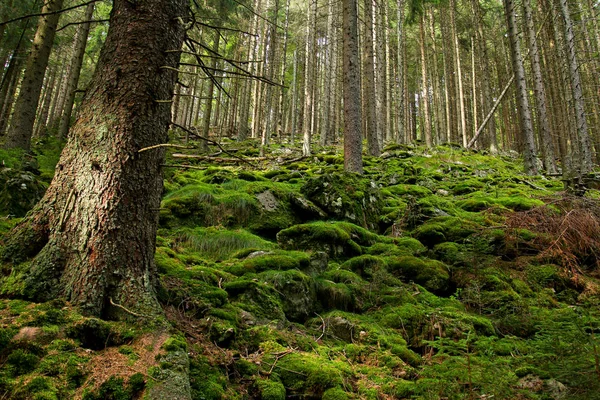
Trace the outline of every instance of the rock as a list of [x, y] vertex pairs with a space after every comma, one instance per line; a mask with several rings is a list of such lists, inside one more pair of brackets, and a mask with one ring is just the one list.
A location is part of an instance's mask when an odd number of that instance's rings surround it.
[[355, 325], [349, 321], [339, 316], [334, 316], [336, 317], [331, 317], [326, 320], [326, 332], [331, 335], [338, 339], [348, 342], [352, 342], [354, 338]]
[[345, 220], [375, 231], [379, 228], [378, 224], [381, 210], [383, 206], [382, 195], [377, 185], [369, 180], [349, 173], [341, 174], [328, 174], [309, 179], [301, 188], [301, 192], [311, 201], [326, 212], [328, 216], [338, 220]]
[[554, 379], [549, 379], [545, 381], [545, 387], [548, 392], [550, 392], [550, 396], [555, 400], [559, 400], [567, 398], [568, 391], [566, 386], [560, 382]]
[[256, 197], [260, 203], [266, 211], [273, 211], [277, 210], [279, 203], [271, 191], [268, 190], [266, 191], [256, 195]]
[[14, 217], [22, 217], [41, 199], [45, 192], [46, 187], [33, 172], [27, 171], [22, 171], [9, 168], [5, 168], [0, 171], [0, 214], [5, 215], [10, 215]]
[[290, 195], [290, 203], [295, 213], [299, 216], [301, 220], [305, 221], [317, 219], [323, 219], [327, 217], [327, 214], [320, 208], [310, 201], [303, 197], [298, 195]]
[[544, 381], [537, 376], [530, 374], [518, 380], [517, 386], [521, 388], [533, 392], [539, 392], [543, 389], [544, 385]]

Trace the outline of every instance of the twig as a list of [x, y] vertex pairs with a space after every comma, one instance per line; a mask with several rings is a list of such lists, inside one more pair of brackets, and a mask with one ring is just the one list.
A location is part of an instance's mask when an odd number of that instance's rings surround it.
[[73, 25], [78, 25], [88, 23], [95, 23], [108, 22], [111, 20], [107, 19], [102, 19], [100, 20], [90, 20], [74, 22], [69, 23], [64, 25], [56, 30], [56, 32], [58, 32], [65, 29], [66, 28]]
[[209, 167], [198, 166], [194, 166], [177, 164], [161, 164], [161, 167], [172, 168], [190, 169], [201, 170], [205, 170]]
[[326, 328], [326, 324], [324, 319], [319, 314], [315, 314], [321, 319], [322, 323], [322, 334], [314, 341], [318, 342], [321, 338], [322, 339], [325, 334]]
[[99, 1], [101, 0], [91, 0], [81, 4], [55, 11], [43, 13], [30, 14], [2, 22], [0, 22], [0, 27], [1, 27], [10, 23], [19, 21], [21, 20], [35, 17], [46, 16], [62, 13], [68, 11], [85, 6]]
[[110, 304], [121, 309], [130, 314], [137, 317], [146, 318], [152, 318], [149, 316], [145, 315], [136, 313], [130, 310], [119, 304], [115, 303], [112, 299], [113, 298], [109, 298]]
[[138, 153], [142, 153], [142, 152], [158, 148], [167, 147], [177, 148], [184, 149], [193, 149], [193, 147], [185, 146], [181, 145], [164, 143], [165, 144], [160, 144], [147, 147], [138, 150]]
[[258, 168], [256, 167], [258, 166], [250, 162], [244, 158], [231, 153], [224, 149], [219, 143], [207, 138], [201, 136], [187, 128], [184, 127], [174, 122], [170, 123], [176, 127], [177, 127], [190, 134], [200, 139], [217, 146], [220, 150], [229, 155], [238, 159], [243, 162], [247, 163], [248, 164], [254, 168]]

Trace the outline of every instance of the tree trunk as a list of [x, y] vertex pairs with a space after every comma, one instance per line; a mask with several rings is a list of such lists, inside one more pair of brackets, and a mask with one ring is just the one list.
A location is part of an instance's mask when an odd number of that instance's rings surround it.
[[450, 0], [450, 14], [452, 41], [454, 51], [455, 65], [457, 76], [458, 85], [457, 89], [458, 91], [457, 95], [458, 99], [460, 130], [463, 147], [466, 147], [467, 143], [466, 118], [465, 111], [465, 104], [461, 64], [460, 53], [460, 47], [457, 33], [455, 17], [456, 11], [455, 6], [456, 8], [455, 0]]
[[375, 156], [379, 156], [381, 152], [379, 144], [379, 133], [380, 125], [377, 110], [375, 83], [375, 67], [374, 54], [373, 31], [374, 22], [373, 7], [373, 0], [364, 0], [364, 24], [365, 28], [363, 42], [363, 49], [364, 53], [363, 60], [363, 73], [362, 73], [364, 89], [364, 95], [363, 102], [365, 115], [366, 129], [366, 133], [369, 155]]
[[530, 0], [523, 0], [523, 17], [526, 23], [526, 30], [525, 30], [530, 52], [531, 65], [534, 78], [534, 84], [535, 102], [538, 119], [538, 124], [540, 129], [539, 136], [543, 158], [543, 162], [547, 172], [552, 174], [556, 173], [555, 156], [554, 148], [552, 140], [552, 132], [550, 126], [546, 102], [546, 92], [540, 64], [540, 56], [534, 26], [533, 17], [531, 9]]
[[427, 147], [430, 148], [433, 146], [431, 123], [431, 116], [429, 110], [429, 89], [427, 73], [427, 56], [425, 48], [425, 33], [424, 31], [425, 19], [424, 15], [421, 15], [419, 26], [420, 40], [420, 46], [419, 44], [421, 59], [421, 74], [422, 86], [420, 95], [422, 103], [422, 116], [424, 121], [423, 132], [423, 138], [425, 141]]
[[316, 45], [316, 26], [317, 0], [310, 0], [307, 10], [307, 14], [306, 49], [305, 61], [304, 104], [303, 143], [303, 156], [310, 156], [311, 152], [311, 142], [314, 116], [313, 109], [315, 83]]
[[[209, 137], [210, 123], [212, 114], [212, 110], [214, 93], [214, 87], [215, 85], [213, 79], [209, 79], [207, 92], [202, 134], [203, 137], [207, 138]], [[215, 30], [214, 34], [215, 34], [213, 42], [213, 51], [218, 54], [221, 35], [219, 30]], [[216, 79], [216, 73], [215, 69], [217, 65], [217, 58], [212, 55], [210, 68], [212, 69], [211, 72], [214, 75], [214, 79]], [[194, 98], [192, 96], [191, 100], [193, 105]]]
[[[30, 54], [28, 58], [19, 96], [16, 102], [13, 117], [5, 145], [6, 148], [21, 148], [29, 151], [38, 103], [51, 50], [60, 14], [51, 14], [40, 18]], [[48, 13], [62, 9], [63, 0], [48, 0], [42, 9], [42, 13]]]
[[525, 75], [517, 29], [515, 11], [513, 0], [504, 0], [505, 11], [506, 15], [508, 30], [508, 35], [511, 46], [511, 56], [517, 87], [517, 107], [519, 112], [521, 128], [521, 135], [523, 142], [523, 151], [525, 172], [530, 175], [534, 175], [538, 173], [536, 158], [536, 152], [534, 136], [530, 110], [528, 99], [528, 94]]
[[362, 174], [363, 170], [362, 155], [362, 134], [361, 127], [362, 125], [360, 93], [360, 74], [359, 61], [357, 0], [343, 0], [343, 90], [344, 112], [344, 167], [345, 171], [358, 173]]
[[[68, 76], [64, 109], [60, 121], [58, 136], [63, 139], [67, 137], [76, 92], [86, 48], [88, 36], [90, 29], [90, 23], [88, 22], [80, 25], [77, 31], [73, 51], [74, 57], [71, 63]], [[86, 8], [84, 18], [85, 21], [91, 21], [95, 7], [95, 3], [89, 3]]]
[[591, 143], [588, 131], [584, 104], [583, 93], [579, 71], [579, 64], [576, 53], [575, 44], [575, 38], [573, 30], [573, 25], [568, 7], [567, 0], [558, 0], [559, 2], [565, 30], [565, 42], [569, 69], [568, 70], [571, 87], [572, 97], [574, 103], [577, 128], [578, 149], [579, 153], [577, 158], [579, 165], [579, 173], [586, 173], [590, 171], [592, 167], [592, 154]]
[[60, 296], [80, 307], [84, 313], [109, 318], [124, 318], [128, 316], [117, 304], [135, 312], [147, 315], [159, 315], [160, 308], [155, 296], [156, 270], [154, 260], [154, 249], [163, 182], [161, 171], [165, 150], [158, 148], [140, 153], [140, 149], [166, 142], [171, 113], [169, 104], [159, 100], [171, 100], [177, 75], [172, 69], [178, 66], [179, 54], [166, 51], [181, 48], [185, 29], [180, 20], [187, 12], [187, 0], [115, 0], [111, 14], [110, 27], [95, 72], [85, 96], [77, 119], [56, 168], [56, 174], [44, 197], [6, 239], [3, 258], [34, 257], [25, 279], [24, 296], [39, 302]]

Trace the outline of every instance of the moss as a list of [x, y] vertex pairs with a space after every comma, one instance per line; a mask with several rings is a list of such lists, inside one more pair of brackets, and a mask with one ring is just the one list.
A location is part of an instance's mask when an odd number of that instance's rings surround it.
[[260, 280], [270, 283], [279, 294], [285, 315], [290, 321], [303, 322], [315, 312], [317, 303], [316, 298], [316, 289], [313, 279], [307, 275], [297, 270], [290, 270], [286, 271], [268, 271], [258, 276]]
[[465, 256], [463, 252], [463, 248], [459, 244], [452, 242], [445, 242], [435, 245], [433, 248], [433, 253], [436, 259], [438, 259], [450, 265], [453, 265], [464, 261]]
[[448, 241], [461, 243], [466, 238], [475, 233], [479, 227], [476, 223], [456, 217], [438, 217], [431, 220], [413, 231], [413, 236], [425, 245], [431, 248], [437, 244]]
[[10, 372], [12, 376], [19, 376], [33, 371], [38, 365], [40, 361], [40, 357], [26, 350], [22, 349], [16, 349], [10, 353], [6, 359], [6, 363]]
[[399, 185], [388, 186], [387, 190], [393, 194], [399, 196], [413, 196], [418, 198], [427, 196], [432, 195], [432, 191], [422, 186], [406, 184], [397, 184]]
[[260, 379], [256, 381], [257, 390], [260, 395], [260, 399], [265, 400], [286, 400], [286, 390], [283, 384], [277, 380], [269, 379]]
[[181, 351], [188, 352], [188, 346], [186, 341], [184, 337], [180, 335], [171, 335], [165, 342], [162, 346], [164, 350], [169, 351]]
[[424, 286], [426, 289], [436, 293], [445, 293], [449, 288], [449, 271], [447, 265], [439, 261], [435, 260], [420, 259], [412, 256], [406, 256], [402, 257], [389, 257], [385, 258], [389, 271], [401, 277], [406, 281], [413, 281]]
[[284, 249], [305, 250], [318, 250], [326, 252], [332, 257], [349, 257], [362, 254], [362, 248], [352, 238], [349, 232], [342, 227], [338, 223], [315, 222], [315, 223], [296, 225], [281, 231], [277, 234], [277, 241]]
[[376, 184], [355, 174], [343, 173], [335, 174], [327, 174], [310, 179], [302, 186], [301, 191], [306, 197], [323, 210], [331, 217], [339, 220], [343, 220], [362, 225], [376, 231], [378, 223], [382, 201], [381, 194]]
[[303, 269], [308, 267], [310, 262], [310, 257], [308, 254], [301, 252], [277, 252], [275, 253], [267, 253], [244, 260], [242, 264], [244, 271], [249, 272], [260, 272], [270, 270], [279, 270], [284, 271], [294, 269]]
[[352, 311], [355, 307], [355, 297], [353, 292], [345, 283], [337, 283], [324, 279], [320, 279], [316, 281], [316, 291], [317, 299], [325, 310], [336, 309], [346, 311]]
[[478, 179], [468, 179], [468, 180], [458, 183], [452, 189], [455, 195], [461, 195], [471, 193], [476, 191], [485, 187], [485, 183], [482, 182]]
[[350, 399], [350, 398], [346, 392], [340, 387], [334, 387], [336, 388], [331, 388], [326, 390], [323, 394], [322, 400], [346, 400]]
[[333, 387], [341, 386], [343, 382], [344, 365], [338, 363], [326, 362], [317, 355], [308, 353], [292, 353], [282, 358], [275, 364], [274, 370], [279, 376], [284, 386], [293, 392], [310, 393], [317, 395], [321, 395], [327, 389]]
[[352, 271], [356, 273], [360, 276], [364, 278], [372, 278], [378, 271], [385, 270], [386, 266], [386, 263], [383, 258], [378, 257], [370, 255], [365, 255], [361, 256], [355, 257], [343, 263], [341, 266], [342, 269], [346, 269]]
[[190, 381], [192, 392], [192, 398], [196, 399], [217, 400], [222, 399], [225, 393], [226, 379], [224, 372], [217, 367], [213, 366], [206, 357], [200, 356], [197, 358], [192, 360], [190, 366]]
[[87, 319], [84, 319], [67, 328], [66, 333], [68, 337], [79, 341], [82, 347], [94, 350], [100, 350], [110, 345], [119, 344], [120, 340], [119, 333], [112, 329], [110, 324], [97, 318], [91, 318]]

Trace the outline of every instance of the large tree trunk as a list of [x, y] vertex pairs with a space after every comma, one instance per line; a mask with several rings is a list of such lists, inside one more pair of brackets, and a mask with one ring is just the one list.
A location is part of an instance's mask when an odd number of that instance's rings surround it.
[[[5, 148], [21, 148], [29, 151], [33, 131], [37, 107], [52, 46], [60, 14], [51, 14], [41, 17], [32, 45], [32, 49], [28, 58], [19, 96], [16, 102], [14, 114], [5, 144]], [[42, 9], [42, 13], [51, 13], [62, 8], [63, 0], [48, 0]]]
[[170, 115], [170, 104], [158, 101], [172, 99], [179, 54], [167, 51], [181, 48], [185, 30], [180, 18], [186, 15], [187, 0], [115, 0], [110, 21], [110, 28], [95, 72], [57, 167], [55, 176], [44, 197], [6, 239], [3, 258], [14, 259], [25, 256], [34, 256], [30, 269], [26, 274], [23, 295], [39, 302], [60, 296], [79, 306], [83, 312], [104, 317], [125, 317], [123, 310], [113, 304], [119, 304], [134, 312], [153, 315], [161, 312], [154, 293], [155, 274], [154, 249], [162, 187], [161, 165], [164, 158], [164, 147], [142, 152], [143, 148], [166, 142]]

